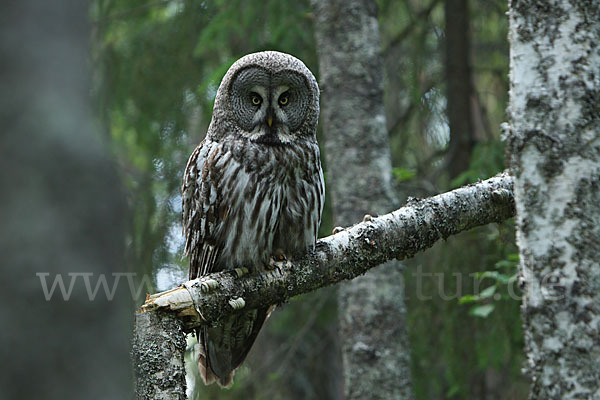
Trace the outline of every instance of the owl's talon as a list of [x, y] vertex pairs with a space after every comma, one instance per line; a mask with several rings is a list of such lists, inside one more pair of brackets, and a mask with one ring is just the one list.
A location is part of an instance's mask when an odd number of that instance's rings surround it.
[[245, 307], [245, 301], [242, 297], [238, 297], [238, 298], [229, 300], [229, 305], [235, 310], [239, 310]]
[[273, 267], [268, 273], [274, 273], [276, 270], [279, 275], [283, 274], [282, 273], [281, 266], [276, 264]]
[[333, 236], [334, 235], [345, 230], [345, 228], [340, 226], [335, 227], [332, 231]]
[[287, 261], [287, 257], [283, 254], [277, 254], [272, 256], [271, 255], [270, 261], [271, 265], [273, 263], [279, 263]]
[[202, 280], [200, 284], [200, 288], [202, 293], [208, 293], [219, 287], [219, 285], [218, 281], [208, 278], [206, 278]]
[[276, 249], [275, 249], [271, 258], [276, 261], [287, 261], [287, 258], [285, 254], [283, 249], [278, 248]]
[[280, 274], [281, 272], [281, 267], [283, 267], [287, 261], [287, 257], [281, 252], [282, 253], [277, 253], [270, 257], [268, 264], [266, 266], [266, 270], [268, 271], [272, 271], [276, 269]]

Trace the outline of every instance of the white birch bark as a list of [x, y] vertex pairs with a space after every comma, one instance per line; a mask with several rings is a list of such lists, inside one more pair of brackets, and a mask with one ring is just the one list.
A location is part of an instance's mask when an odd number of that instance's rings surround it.
[[521, 262], [521, 275], [524, 292], [522, 308], [528, 372], [532, 381], [530, 399], [600, 399], [600, 139], [600, 1], [514, 1], [510, 4], [510, 101], [507, 151], [515, 181], [515, 196], [517, 211], [517, 239]]

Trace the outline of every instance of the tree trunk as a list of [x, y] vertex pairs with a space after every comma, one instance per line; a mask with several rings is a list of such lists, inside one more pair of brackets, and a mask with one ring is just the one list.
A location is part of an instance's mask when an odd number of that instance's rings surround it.
[[524, 292], [522, 308], [526, 351], [528, 360], [527, 370], [532, 380], [530, 398], [535, 399], [600, 399], [600, 106], [600, 2], [558, 0], [550, 4], [514, 0], [509, 3], [511, 53], [510, 62], [511, 76], [508, 136], [508, 146], [511, 168], [515, 178], [515, 193], [517, 212], [517, 239], [521, 262], [521, 276]]
[[[328, 188], [332, 200], [335, 225], [350, 225], [367, 214], [383, 213], [393, 208], [395, 199], [392, 189], [391, 161], [383, 103], [383, 74], [376, 4], [371, 0], [329, 1], [312, 0], [315, 17], [315, 29], [320, 69], [320, 83], [322, 91], [322, 116], [327, 166]], [[389, 262], [339, 288], [340, 323], [346, 399], [413, 399], [409, 363], [410, 359], [405, 324], [404, 285], [402, 273], [396, 262]]]
[[472, 100], [473, 89], [471, 73], [469, 23], [468, 0], [445, 0], [445, 30], [446, 36], [445, 51], [447, 113], [450, 132], [449, 153], [446, 161], [450, 177], [453, 178], [468, 169], [471, 155], [475, 142], [473, 125]]

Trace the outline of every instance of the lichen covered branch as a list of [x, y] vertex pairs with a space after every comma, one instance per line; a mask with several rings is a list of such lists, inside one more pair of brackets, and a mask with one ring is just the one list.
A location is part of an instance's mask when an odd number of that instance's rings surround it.
[[204, 278], [187, 282], [179, 288], [149, 296], [141, 311], [160, 310], [174, 311], [182, 320], [187, 331], [202, 324], [212, 324], [242, 309], [264, 307], [285, 302], [291, 297], [359, 276], [374, 267], [388, 260], [408, 258], [430, 247], [437, 241], [471, 228], [494, 222], [500, 222], [515, 215], [511, 176], [504, 173], [490, 179], [426, 199], [410, 199], [405, 206], [391, 213], [377, 217], [367, 217], [364, 221], [318, 241], [316, 249], [297, 259], [285, 262], [279, 268], [259, 274], [248, 274], [242, 269], [212, 274]]
[[184, 400], [186, 396], [186, 387], [184, 361], [183, 357], [186, 346], [185, 336], [182, 331], [181, 322], [171, 313], [159, 311], [155, 312], [136, 313], [135, 328], [133, 337], [132, 358], [136, 383], [135, 387], [136, 399], [143, 400], [171, 400], [175, 399]]

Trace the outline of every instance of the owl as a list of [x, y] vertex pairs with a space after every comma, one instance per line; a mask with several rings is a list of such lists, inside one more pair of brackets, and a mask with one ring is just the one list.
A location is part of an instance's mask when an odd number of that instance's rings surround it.
[[[185, 254], [190, 255], [189, 278], [194, 279], [215, 272], [242, 267], [254, 272], [261, 272], [273, 265], [273, 260], [301, 253], [315, 246], [324, 200], [324, 182], [316, 133], [319, 111], [319, 88], [311, 71], [298, 59], [285, 53], [267, 51], [244, 56], [231, 66], [218, 88], [211, 121], [206, 137], [190, 156], [184, 175], [182, 193]], [[199, 368], [205, 384], [215, 382], [224, 387], [231, 385], [234, 372], [244, 360], [270, 312], [267, 308], [240, 312], [221, 321], [218, 325], [199, 328], [197, 332], [199, 347]]]

